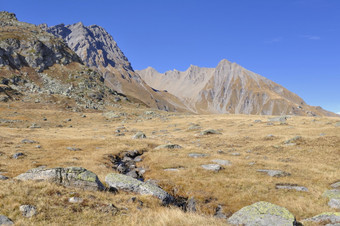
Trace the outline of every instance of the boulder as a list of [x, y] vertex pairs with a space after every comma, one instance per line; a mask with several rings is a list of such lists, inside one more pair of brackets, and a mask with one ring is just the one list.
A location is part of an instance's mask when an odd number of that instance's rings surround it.
[[156, 197], [162, 201], [165, 205], [172, 203], [175, 199], [165, 191], [159, 187], [153, 184], [140, 181], [129, 176], [124, 175], [120, 174], [110, 173], [105, 177], [105, 181], [107, 185], [111, 188], [112, 188], [125, 191], [138, 193], [144, 195], [151, 195]]
[[68, 167], [66, 168], [53, 168], [49, 169], [39, 168], [32, 169], [22, 174], [19, 175], [14, 179], [21, 180], [48, 181], [66, 186], [75, 187], [81, 188], [85, 190], [104, 190], [105, 188], [98, 178], [96, 174], [81, 167]]
[[145, 139], [146, 137], [146, 135], [142, 132], [138, 132], [131, 138], [134, 139]]
[[209, 156], [207, 154], [199, 153], [189, 153], [188, 156], [194, 158], [198, 158], [205, 157]]
[[282, 183], [280, 184], [276, 184], [275, 187], [277, 189], [283, 189], [292, 190], [301, 191], [308, 192], [308, 189], [306, 187], [300, 186], [296, 184]]
[[216, 164], [207, 164], [205, 165], [201, 165], [202, 168], [208, 170], [217, 172], [221, 170], [222, 168], [220, 165]]
[[164, 145], [160, 145], [155, 148], [155, 150], [164, 149], [181, 149], [182, 147], [180, 145], [176, 144], [166, 144]]
[[5, 180], [9, 179], [9, 178], [0, 174], [0, 180]]
[[267, 173], [269, 176], [274, 177], [279, 177], [290, 176], [290, 173], [285, 172], [280, 170], [273, 170], [259, 169], [261, 170], [257, 170], [257, 172]]
[[21, 205], [19, 208], [19, 209], [23, 216], [28, 218], [32, 217], [37, 214], [36, 207], [32, 205]]
[[333, 224], [340, 223], [340, 212], [324, 212], [326, 213], [322, 213], [311, 218], [306, 219], [303, 221], [309, 221], [321, 224], [322, 223], [331, 223]]
[[291, 226], [294, 224], [295, 220], [294, 216], [285, 208], [266, 202], [261, 201], [245, 207], [241, 209], [232, 215], [227, 221], [231, 224], [235, 225], [256, 226], [281, 225], [279, 226]]
[[25, 144], [29, 144], [28, 143], [30, 144], [37, 143], [36, 141], [28, 139], [23, 139], [21, 142], [21, 143]]
[[7, 217], [3, 215], [0, 215], [0, 225], [3, 226], [9, 225], [13, 225], [13, 221]]

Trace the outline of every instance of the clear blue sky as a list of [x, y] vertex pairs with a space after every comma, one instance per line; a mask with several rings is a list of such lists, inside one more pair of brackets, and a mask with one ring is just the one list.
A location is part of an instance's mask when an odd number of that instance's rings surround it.
[[86, 25], [96, 24], [105, 28], [114, 38], [131, 63], [134, 69], [141, 69], [151, 66], [162, 72], [173, 69], [186, 70], [191, 64], [203, 67], [216, 67], [219, 61], [225, 58], [278, 83], [301, 96], [308, 104], [321, 106], [326, 109], [335, 112], [340, 112], [340, 0], [181, 0], [99, 0], [95, 1], [79, 0], [60, 0], [56, 1], [44, 0], [0, 0], [0, 10], [7, 10], [17, 14], [18, 19], [35, 24], [46, 23], [50, 26], [61, 23], [70, 24], [81, 21]]

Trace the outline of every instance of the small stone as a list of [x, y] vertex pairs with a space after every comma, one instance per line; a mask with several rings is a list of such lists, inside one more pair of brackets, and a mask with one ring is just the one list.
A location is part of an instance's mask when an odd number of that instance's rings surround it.
[[254, 120], [254, 123], [261, 123], [263, 121], [259, 120]]
[[198, 158], [205, 157], [209, 156], [207, 154], [199, 153], [189, 153], [188, 156], [194, 158]]
[[204, 165], [201, 165], [201, 167], [207, 170], [213, 171], [217, 172], [221, 170], [222, 168], [220, 165], [216, 164], [208, 164]]
[[267, 173], [269, 176], [274, 177], [279, 177], [290, 176], [290, 173], [285, 172], [280, 170], [273, 170], [259, 169], [261, 170], [257, 170], [257, 172]]
[[176, 144], [166, 144], [164, 145], [160, 145], [155, 148], [155, 150], [164, 149], [181, 149], [182, 147], [180, 145]]
[[41, 126], [37, 125], [39, 124], [34, 123], [29, 127], [33, 129], [36, 128], [41, 128]]
[[38, 143], [36, 141], [28, 139], [24, 139], [20, 142], [24, 144], [29, 144]]
[[216, 208], [215, 212], [214, 217], [222, 219], [227, 219], [227, 216], [223, 213], [223, 209], [221, 205], [218, 205]]
[[231, 153], [230, 155], [235, 156], [240, 156], [241, 154], [237, 152], [233, 152], [235, 153]]
[[140, 156], [138, 156], [134, 158], [133, 161], [137, 162], [141, 162], [142, 161], [142, 157]]
[[165, 171], [177, 172], [180, 170], [177, 168], [168, 168], [166, 169], [163, 170]]
[[5, 180], [10, 179], [8, 177], [1, 175], [0, 176], [0, 180]]
[[201, 132], [201, 135], [209, 135], [216, 134], [220, 134], [222, 133], [216, 130], [210, 129], [207, 130], [205, 130]]
[[79, 197], [71, 197], [71, 199], [70, 197], [68, 201], [71, 203], [82, 203], [83, 201], [83, 199]]
[[276, 184], [275, 187], [277, 189], [283, 189], [292, 190], [301, 191], [308, 192], [308, 189], [306, 187], [300, 186], [296, 184], [282, 183], [278, 184]]
[[24, 153], [20, 152], [18, 153], [14, 153], [16, 154], [12, 155], [12, 158], [17, 159], [21, 157], [24, 157], [25, 156]]
[[220, 165], [226, 166], [230, 166], [231, 164], [231, 162], [227, 160], [218, 159], [215, 159], [211, 161]]
[[0, 215], [0, 225], [6, 226], [7, 225], [13, 225], [13, 221], [6, 216], [2, 215]]
[[186, 211], [189, 212], [196, 212], [196, 201], [194, 197], [190, 197], [192, 198], [188, 199], [186, 206]]
[[31, 205], [21, 205], [19, 208], [19, 209], [24, 217], [30, 218], [31, 217], [35, 215], [36, 215], [37, 211], [36, 212], [36, 207]]
[[72, 147], [68, 147], [65, 149], [72, 151], [80, 151], [83, 149]]
[[146, 135], [142, 132], [138, 132], [131, 138], [134, 139], [145, 139], [146, 137]]
[[276, 122], [285, 123], [288, 118], [287, 116], [281, 116], [279, 117], [269, 118], [269, 120], [268, 118], [269, 122]]
[[300, 136], [296, 136], [290, 139], [285, 141], [284, 144], [288, 145], [291, 144], [295, 144], [295, 142], [300, 140], [303, 138]]
[[84, 114], [80, 117], [84, 118], [88, 117]]

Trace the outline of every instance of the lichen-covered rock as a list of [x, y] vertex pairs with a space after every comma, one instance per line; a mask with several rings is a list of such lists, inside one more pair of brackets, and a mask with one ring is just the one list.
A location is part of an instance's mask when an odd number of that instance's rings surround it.
[[176, 144], [166, 144], [164, 145], [160, 145], [155, 148], [155, 150], [164, 149], [181, 149], [182, 147], [180, 145]]
[[309, 221], [319, 223], [330, 223], [334, 224], [336, 223], [340, 223], [340, 212], [325, 212], [311, 218], [306, 219], [303, 221]]
[[96, 174], [81, 167], [69, 167], [65, 168], [56, 168], [46, 169], [40, 168], [32, 169], [16, 177], [15, 179], [20, 180], [25, 180], [46, 181], [51, 182], [59, 184], [66, 186], [75, 187], [81, 188], [85, 190], [104, 190], [105, 188], [103, 184], [100, 181]]
[[328, 190], [323, 193], [323, 197], [326, 197], [330, 199], [340, 199], [340, 189], [331, 189], [333, 190]]
[[336, 182], [332, 184], [331, 185], [332, 188], [340, 188], [340, 181], [339, 181], [337, 182]]
[[266, 202], [261, 201], [245, 207], [235, 213], [228, 219], [228, 223], [235, 225], [256, 226], [281, 225], [279, 226], [292, 226], [295, 220], [293, 214], [289, 212], [286, 208], [282, 207]]
[[146, 183], [133, 178], [132, 177], [120, 174], [111, 173], [106, 176], [105, 181], [107, 185], [111, 188], [115, 188], [115, 189], [138, 193], [144, 195], [152, 195], [156, 197], [161, 200], [164, 204], [169, 204], [173, 202], [174, 198], [165, 191], [159, 187], [155, 185], [150, 183]]
[[0, 215], [0, 225], [3, 226], [9, 225], [13, 225], [13, 221], [7, 217], [3, 215]]
[[278, 183], [280, 184], [276, 184], [275, 187], [277, 189], [283, 189], [292, 190], [301, 191], [308, 192], [308, 188], [304, 187], [305, 186], [300, 186], [296, 184], [282, 183]]
[[332, 199], [328, 202], [328, 206], [332, 208], [339, 209], [340, 209], [340, 199]]
[[220, 165], [216, 164], [208, 164], [204, 165], [201, 165], [202, 168], [206, 170], [213, 171], [217, 172], [221, 170], [222, 168]]

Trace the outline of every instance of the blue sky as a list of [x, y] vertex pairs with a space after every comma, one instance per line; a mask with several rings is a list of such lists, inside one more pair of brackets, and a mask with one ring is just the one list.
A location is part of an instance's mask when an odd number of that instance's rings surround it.
[[151, 66], [162, 72], [173, 69], [186, 70], [191, 64], [203, 67], [216, 67], [219, 61], [225, 58], [278, 83], [301, 96], [308, 104], [319, 106], [334, 112], [340, 112], [340, 0], [181, 0], [99, 0], [95, 1], [79, 0], [60, 0], [56, 1], [42, 0], [0, 0], [0, 9], [16, 13], [19, 20], [37, 24], [46, 23], [50, 26], [61, 23], [70, 24], [81, 21], [86, 25], [96, 24], [105, 28], [114, 38], [131, 63], [134, 69], [141, 69]]

